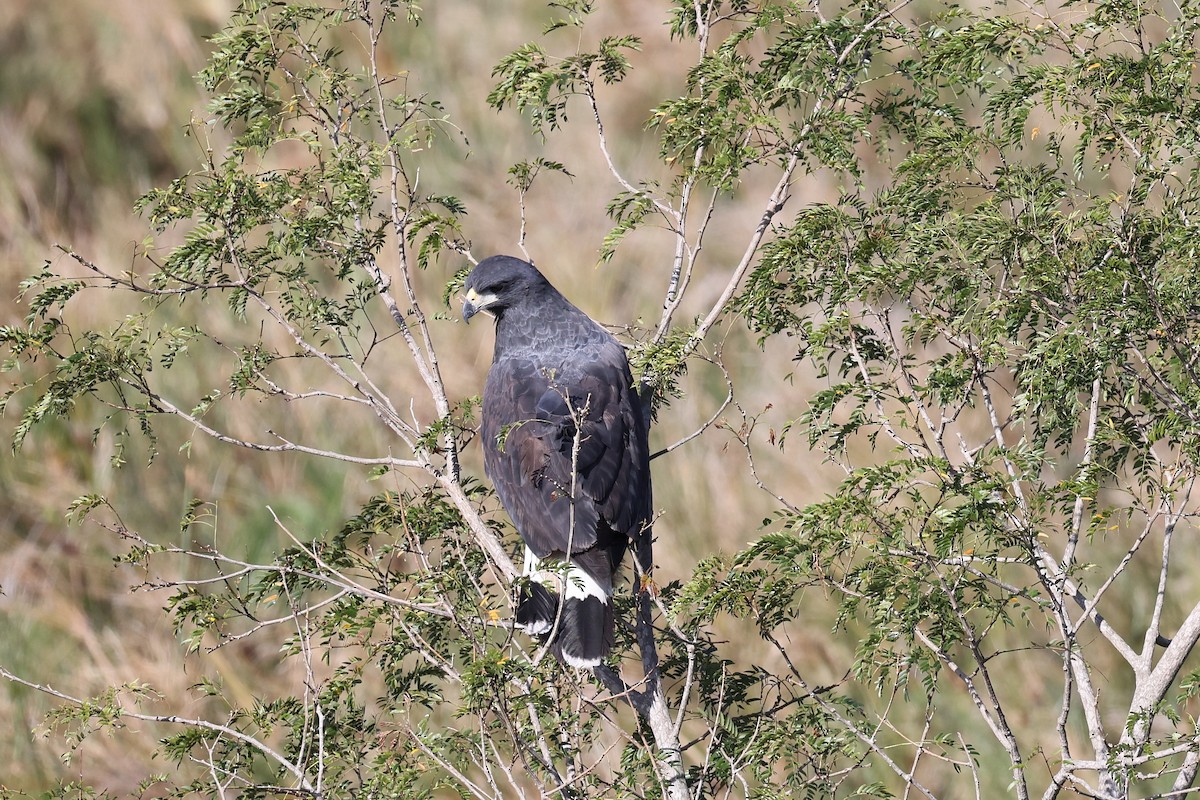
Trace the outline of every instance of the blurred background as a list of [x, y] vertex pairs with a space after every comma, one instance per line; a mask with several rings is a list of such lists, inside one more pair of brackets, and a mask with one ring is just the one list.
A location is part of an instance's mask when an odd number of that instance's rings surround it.
[[[112, 561], [122, 543], [92, 523], [68, 524], [70, 501], [90, 491], [113, 495], [127, 524], [162, 542], [178, 536], [178, 518], [191, 498], [220, 499], [212, 535], [246, 558], [266, 557], [284, 545], [267, 505], [304, 536], [334, 529], [376, 490], [362, 470], [308, 458], [255, 454], [195, 441], [188, 456], [176, 452], [192, 435], [181, 427], [164, 426], [159, 456], [148, 468], [145, 445], [122, 441], [94, 409], [80, 409], [75, 419], [38, 428], [15, 459], [5, 443], [0, 458], [0, 662], [18, 674], [80, 697], [138, 679], [163, 695], [156, 712], [215, 713], [191, 688], [204, 676], [217, 676], [237, 703], [272, 695], [290, 679], [272, 648], [250, 643], [186, 658], [158, 591], [134, 591], [148, 576]], [[7, 0], [0, 9], [0, 324], [18, 324], [26, 313], [17, 286], [49, 259], [62, 266], [61, 244], [115, 271], [131, 263], [150, 226], [132, 210], [139, 195], [199, 166], [203, 146], [185, 133], [190, 120], [203, 118], [206, 100], [194, 80], [209, 52], [205, 39], [226, 23], [233, 0]], [[465, 232], [476, 256], [518, 252], [518, 195], [505, 181], [511, 164], [540, 156], [564, 162], [574, 177], [549, 173], [538, 179], [528, 200], [528, 251], [553, 281], [595, 318], [611, 324], [656, 323], [670, 266], [670, 239], [653, 228], [630, 236], [611, 264], [597, 266], [597, 250], [610, 225], [604, 206], [620, 190], [601, 158], [586, 108], [578, 106], [564, 130], [542, 144], [516, 112], [497, 113], [486, 104], [494, 63], [517, 46], [538, 36], [550, 12], [541, 0], [441, 0], [427, 4], [421, 28], [398, 36], [385, 70], [412, 69], [411, 81], [443, 102], [466, 138], [450, 137], [423, 167], [422, 184], [466, 202]], [[717, 432], [655, 461], [655, 498], [663, 517], [657, 527], [663, 580], [686, 579], [698, 559], [717, 550], [732, 552], [754, 537], [775, 503], [748, 480], [745, 451], [727, 433]], [[0, 689], [0, 755], [0, 787], [33, 792], [75, 778], [116, 793], [131, 791], [150, 772], [170, 767], [151, 760], [154, 732], [139, 729], [91, 740], [64, 765], [62, 737], [43, 729], [49, 698], [5, 682]], [[619, 103], [605, 108], [612, 155], [632, 179], [660, 177], [656, 141], [643, 129], [652, 105], [681, 92], [692, 49], [668, 38], [662, 8], [636, 0], [601, 3], [594, 31], [635, 32], [645, 41]], [[787, 458], [766, 442], [798, 408], [779, 408], [781, 399], [803, 397], [805, 385], [786, 383], [794, 353], [779, 348], [765, 353], [736, 323], [713, 333], [739, 383], [739, 401], [750, 414], [776, 404], [761, 422], [759, 468], [792, 497], [814, 497], [837, 478], [801, 447]], [[707, 240], [709, 276], [700, 275], [676, 323], [706, 312], [723, 287], [774, 180], [749, 176], [743, 203], [728, 209]], [[492, 350], [487, 326], [464, 327], [449, 314], [434, 325], [449, 389], [455, 398], [479, 394]], [[652, 435], [657, 449], [684, 437], [712, 415], [726, 395], [720, 371], [699, 364], [687, 378], [688, 395], [663, 414]], [[438, 306], [442, 283], [466, 261], [446, 258], [422, 278], [428, 303]], [[75, 302], [78, 321], [117, 319], [129, 309]], [[17, 395], [2, 420], [6, 439], [17, 422], [24, 398]], [[822, 683], [845, 665], [852, 643], [827, 671], [813, 678]], [[827, 662], [815, 640], [801, 643], [815, 664]], [[482, 476], [478, 448], [470, 448], [467, 467]], [[113, 454], [128, 446], [125, 468], [111, 466]], [[804, 186], [811, 200], [826, 190], [813, 179]], [[328, 426], [328, 419], [294, 420], [301, 428]], [[745, 421], [730, 407], [727, 420], [736, 430]], [[0, 389], [8, 391], [14, 375], [0, 372]], [[344, 430], [348, 439], [376, 432]]]
[[[70, 501], [90, 491], [113, 495], [127, 525], [162, 543], [180, 537], [177, 519], [194, 497], [220, 501], [206, 522], [212, 539], [247, 559], [267, 558], [286, 544], [271, 510], [303, 537], [334, 530], [381, 486], [368, 482], [366, 469], [300, 456], [251, 453], [195, 440], [187, 454], [178, 451], [193, 435], [181, 426], [163, 425], [159, 456], [148, 468], [145, 444], [126, 441], [106, 425], [98, 409], [82, 409], [70, 422], [40, 427], [17, 458], [0, 448], [0, 665], [78, 697], [137, 679], [161, 693], [158, 713], [221, 714], [191, 688], [206, 676], [219, 679], [235, 704], [276, 695], [295, 678], [269, 643], [251, 639], [209, 654], [186, 657], [167, 614], [165, 593], [137, 588], [150, 576], [112, 561], [120, 540], [94, 524], [68, 525]], [[132, 210], [139, 195], [199, 166], [203, 144], [186, 134], [190, 120], [204, 118], [206, 101], [194, 79], [209, 52], [205, 40], [228, 19], [233, 0], [8, 0], [0, 5], [0, 324], [17, 324], [25, 316], [18, 285], [48, 259], [64, 265], [61, 244], [116, 272], [131, 263], [150, 226]], [[563, 129], [542, 142], [513, 110], [497, 113], [487, 105], [493, 65], [517, 46], [537, 38], [551, 13], [542, 0], [438, 0], [427, 3], [419, 29], [398, 28], [384, 71], [411, 70], [410, 87], [440, 100], [459, 130], [423, 156], [422, 183], [431, 192], [457, 195], [469, 208], [463, 227], [475, 257], [518, 252], [518, 194], [505, 180], [511, 164], [539, 156], [563, 162], [574, 177], [550, 173], [539, 177], [527, 202], [527, 250], [551, 280], [590, 315], [608, 324], [656, 323], [673, 255], [669, 235], [652, 227], [632, 234], [611, 263], [597, 266], [597, 251], [610, 226], [604, 207], [620, 189], [600, 155], [588, 109], [576, 105]], [[717, 429], [653, 463], [656, 495], [659, 581], [687, 580], [699, 558], [737, 550], [757, 536], [778, 502], [753, 484], [744, 450], [730, 430]], [[710, 335], [710, 352], [719, 348], [735, 382], [739, 407], [727, 408], [722, 423], [748, 436], [766, 487], [799, 504], [820, 499], [842, 476], [797, 438], [781, 449], [776, 439], [819, 383], [780, 336], [761, 347], [734, 319]], [[151, 772], [171, 769], [150, 757], [157, 736], [149, 728], [93, 738], [65, 765], [61, 735], [43, 733], [48, 697], [0, 682], [0, 749], [0, 787], [34, 792], [75, 778], [122, 795]], [[682, 93], [692, 45], [669, 40], [663, 5], [639, 0], [601, 2], [587, 35], [633, 32], [644, 40], [627, 84], [601, 93], [612, 156], [630, 179], [664, 180], [655, 137], [644, 128], [653, 105]], [[706, 243], [704, 265], [675, 323], [707, 313], [759, 217], [775, 177], [752, 173], [715, 222]], [[486, 325], [466, 329], [439, 300], [444, 283], [466, 260], [446, 257], [419, 278], [427, 308], [445, 312], [433, 325], [444, 376], [454, 399], [480, 394], [493, 343]], [[805, 597], [800, 620], [780, 633], [814, 685], [838, 682], [853, 660], [854, 630], [830, 635], [835, 615], [822, 596]], [[656, 450], [694, 431], [718, 410], [727, 390], [720, 370], [698, 361], [685, 379], [686, 395], [661, 414], [651, 436]], [[1048, 649], [1013, 662], [1005, 677], [1028, 701], [1015, 710], [1015, 726], [1052, 732], [1059, 664]], [[294, 429], [327, 433], [365, 451], [379, 430], [297, 412]], [[773, 668], [771, 657], [756, 650], [757, 637], [732, 625], [718, 632], [732, 657]], [[965, 695], [942, 712], [972, 739], [993, 746]], [[799, 181], [792, 208], [830, 198], [836, 189], [823, 174]], [[75, 304], [78, 322], [118, 319], [128, 308]], [[1144, 610], [1133, 601], [1109, 610], [1119, 628]], [[24, 400], [18, 395], [0, 423], [6, 438], [16, 424]], [[466, 452], [466, 469], [482, 477], [478, 446]], [[1008, 781], [1002, 770], [989, 777], [1001, 793]], [[111, 466], [124, 447], [127, 467]], [[14, 376], [0, 372], [0, 391]]]

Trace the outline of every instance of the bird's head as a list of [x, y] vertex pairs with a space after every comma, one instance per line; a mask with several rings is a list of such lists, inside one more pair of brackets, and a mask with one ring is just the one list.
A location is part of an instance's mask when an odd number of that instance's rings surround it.
[[509, 256], [492, 256], [480, 262], [469, 274], [464, 282], [463, 319], [468, 322], [476, 313], [485, 310], [499, 317], [512, 305], [548, 287], [549, 283], [533, 265], [523, 260]]

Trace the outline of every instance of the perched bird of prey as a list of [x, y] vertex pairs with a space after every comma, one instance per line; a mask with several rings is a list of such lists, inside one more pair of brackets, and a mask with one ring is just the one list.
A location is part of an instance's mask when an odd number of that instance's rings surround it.
[[597, 666], [612, 648], [614, 619], [612, 605], [613, 579], [628, 545], [650, 535], [651, 494], [646, 420], [623, 347], [610, 333], [562, 296], [532, 264], [512, 256], [493, 256], [479, 263], [465, 280], [464, 321], [483, 309], [494, 315], [496, 332], [494, 356], [483, 394], [481, 429], [486, 472], [526, 546], [525, 572], [531, 579], [520, 597], [515, 621], [529, 633], [549, 641], [551, 650], [565, 663], [578, 668]]

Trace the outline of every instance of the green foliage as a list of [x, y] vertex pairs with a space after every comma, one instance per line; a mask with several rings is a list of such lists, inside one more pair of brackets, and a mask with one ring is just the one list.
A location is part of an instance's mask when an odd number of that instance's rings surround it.
[[616, 224], [604, 238], [600, 248], [599, 256], [602, 262], [612, 261], [620, 244], [627, 234], [639, 227], [654, 210], [653, 204], [646, 192], [630, 192], [619, 195], [608, 204], [606, 211]]
[[[565, 57], [552, 56], [538, 43], [526, 43], [500, 61], [491, 73], [497, 82], [488, 97], [488, 104], [499, 110], [510, 106], [528, 115], [531, 122], [544, 136], [562, 126], [567, 120], [567, 104], [572, 95], [583, 95], [594, 99], [595, 83], [614, 84], [624, 80], [631, 67], [627, 54], [641, 49], [641, 40], [633, 35], [603, 36], [592, 51], [580, 51]], [[547, 34], [566, 28], [583, 27], [593, 4], [584, 2], [569, 2], [558, 6], [568, 13], [567, 19], [554, 21], [546, 30]]]
[[[446, 397], [414, 276], [447, 252], [466, 252], [461, 199], [419, 188], [420, 155], [454, 129], [437, 100], [409, 92], [408, 76], [381, 76], [374, 56], [384, 25], [416, 23], [420, 9], [402, 2], [319, 5], [245, 2], [219, 37], [202, 81], [213, 94], [211, 127], [233, 137], [194, 172], [146, 195], [139, 206], [157, 231], [178, 234], [167, 254], [147, 253], [148, 272], [111, 273], [77, 256], [83, 279], [47, 267], [24, 285], [29, 311], [24, 323], [0, 327], [11, 370], [40, 361], [49, 368], [4, 396], [23, 400], [12, 443], [18, 450], [35, 428], [95, 401], [121, 436], [142, 432], [153, 457], [156, 421], [173, 417], [225, 444], [329, 456], [367, 467], [382, 488], [334, 533], [296, 535], [265, 564], [202, 544], [171, 547], [124, 527], [113, 503], [97, 492], [74, 502], [72, 518], [97, 517], [131, 544], [122, 559], [148, 569], [173, 556], [199, 572], [173, 583], [167, 611], [189, 652], [265, 638], [306, 673], [301, 691], [226, 705], [222, 723], [183, 723], [159, 749], [185, 773], [194, 759], [211, 769], [154, 790], [177, 798], [211, 791], [211, 775], [236, 777], [252, 795], [501, 796], [498, 780], [565, 797], [682, 795], [665, 782], [677, 753], [691, 797], [894, 797], [941, 793], [1059, 797], [1075, 784], [1096, 797], [1175, 792], [1197, 747], [1190, 720], [1199, 681], [1161, 640], [1171, 537], [1191, 524], [1200, 440], [1200, 289], [1193, 278], [1200, 198], [1200, 90], [1194, 70], [1200, 8], [1121, 3], [926, 12], [867, 0], [840, 4], [679, 2], [665, 12], [672, 37], [701, 45], [675, 96], [654, 103], [648, 121], [663, 173], [631, 181], [602, 153], [620, 185], [598, 257], [607, 262], [633, 231], [663, 221], [676, 246], [670, 293], [692, 281], [707, 224], [724, 199], [779, 180], [746, 245], [747, 274], [732, 273], [730, 307], [765, 344], [784, 339], [821, 388], [777, 398], [789, 421], [770, 445], [802, 441], [843, 476], [828, 496], [815, 500], [783, 487], [762, 535], [744, 551], [705, 557], [688, 579], [623, 595], [612, 675], [636, 669], [620, 655], [638, 646], [647, 685], [668, 687], [673, 745], [645, 712], [630, 719], [511, 626], [512, 582], [480, 542], [516, 551], [516, 537], [489, 519], [495, 500], [460, 472], [459, 448], [472, 437], [478, 400]], [[522, 44], [495, 67], [491, 106], [522, 112], [545, 138], [566, 125], [572, 97], [584, 98], [606, 147], [597, 87], [629, 78], [642, 39], [590, 28], [591, 2], [559, 2], [544, 35], [576, 47], [561, 57], [539, 42]], [[228, 434], [248, 399], [274, 404], [333, 400], [380, 423], [386, 455], [359, 456], [292, 442], [285, 428], [263, 441]], [[633, 331], [630, 359], [655, 413], [676, 397], [713, 319], [674, 326], [668, 309], [657, 332]], [[1142, 654], [1097, 609], [1112, 585], [1127, 586], [1147, 540], [1161, 546], [1147, 574], [1162, 587], [1149, 615]], [[181, 723], [130, 709], [151, 694], [135, 683], [55, 712], [72, 748], [87, 734], [135, 719]], [[426, 421], [379, 390], [375, 355], [397, 340], [437, 413]], [[993, 677], [1038, 657], [1063, 676], [1061, 706], [1048, 714]], [[91, 292], [130, 291], [139, 306], [107, 327], [78, 329], [69, 310]], [[809, 602], [831, 603], [840, 653], [801, 653]], [[543, 172], [571, 173], [565, 163], [537, 156], [507, 172], [522, 200]], [[175, 541], [199, 538], [212, 508], [198, 499], [184, 509]], [[837, 186], [783, 216], [802, 174]], [[751, 633], [756, 654], [732, 653], [716, 632], [729, 623]], [[1092, 681], [1119, 671], [1135, 685], [1122, 707]], [[168, 381], [208, 358], [221, 365], [220, 381]], [[745, 447], [755, 485], [751, 429], [712, 420]], [[701, 188], [712, 198], [701, 223], [686, 213]], [[297, 383], [278, 377], [289, 362], [304, 362]], [[448, 305], [466, 273], [460, 269], [441, 294]], [[654, 592], [665, 629], [650, 633]], [[205, 683], [200, 693], [225, 701], [221, 687]]]
[[658, 342], [636, 342], [627, 353], [634, 376], [649, 393], [649, 405], [652, 413], [656, 414], [658, 409], [668, 404], [671, 398], [681, 396], [680, 380], [687, 368], [691, 337], [690, 332], [685, 329], [675, 329]]
[[534, 180], [542, 171], [549, 171], [558, 172], [569, 177], [573, 177], [562, 163], [545, 159], [540, 157], [531, 161], [519, 162], [508, 169], [510, 185], [514, 185], [522, 193], [527, 193], [532, 186]]
[[[771, 532], [697, 588], [705, 604], [754, 619], [767, 633], [797, 616], [795, 599], [814, 586], [834, 593], [846, 632], [861, 632], [853, 674], [885, 695], [916, 677], [933, 698], [949, 673], [971, 684], [1002, 668], [1009, 628], [1054, 630], [1065, 612], [1057, 589], [1069, 573], [1086, 594], [1100, 590], [1075, 561], [1081, 545], [1156, 518], [1196, 473], [1196, 385], [1191, 368], [1199, 356], [1200, 295], [1181, 279], [1200, 241], [1191, 223], [1200, 182], [1191, 145], [1196, 128], [1178, 123], [1200, 96], [1193, 77], [1181, 81], [1177, 65], [1193, 60], [1194, 10], [1186, 13], [1132, 55], [1115, 43], [1117, 29], [1148, 37], [1154, 11], [1103, 6], [1069, 23], [1039, 23], [1019, 15], [981, 18], [957, 7], [922, 28], [879, 28], [895, 76], [848, 91], [847, 126], [834, 149], [805, 142], [808, 162], [848, 177], [837, 200], [809, 204], [767, 246], [736, 303], [749, 325], [763, 337], [794, 336], [798, 356], [828, 381], [784, 433], [804, 431], [810, 444], [847, 469], [847, 478], [829, 499], [780, 513]], [[1033, 776], [1012, 754], [1020, 787]], [[1104, 181], [1117, 172], [1126, 186], [1117, 194]], [[1003, 702], [992, 695], [979, 708]]]
[[[458, 220], [467, 210], [457, 198], [401, 190], [389, 212], [382, 205], [396, 185], [407, 185], [399, 158], [411, 159], [445, 128], [446, 116], [437, 101], [408, 95], [389, 78], [386, 96], [368, 72], [349, 68], [340, 49], [331, 43], [356, 26], [381, 26], [411, 4], [387, 3], [374, 20], [368, 7], [321, 8], [304, 4], [246, 3], [214, 42], [214, 52], [200, 79], [213, 94], [210, 124], [235, 132], [229, 152], [219, 156], [210, 149], [202, 168], [144, 196], [138, 206], [158, 232], [182, 225], [183, 237], [147, 276], [108, 275], [79, 257], [93, 279], [62, 281], [49, 267], [24, 284], [29, 310], [24, 326], [4, 326], [0, 339], [13, 352], [11, 364], [47, 357], [56, 369], [45, 385], [17, 386], [13, 391], [33, 392], [12, 440], [17, 450], [34, 425], [65, 415], [81, 400], [94, 399], [111, 408], [116, 418], [134, 417], [137, 429], [152, 433], [155, 417], [188, 408], [196, 419], [247, 393], [281, 397], [270, 376], [270, 366], [282, 358], [336, 359], [372, 349], [380, 337], [369, 310], [380, 290], [377, 262], [388, 250], [425, 268], [445, 250], [462, 248]], [[108, 328], [75, 333], [62, 320], [62, 308], [78, 295], [121, 287], [143, 297], [142, 310]], [[190, 399], [167, 401], [153, 372], [170, 372], [190, 349], [193, 355], [232, 355], [225, 387], [200, 388]], [[172, 321], [212, 303], [219, 296], [242, 326], [241, 341], [228, 341], [211, 326], [180, 325]], [[309, 154], [306, 165], [272, 168], [262, 166], [274, 149], [296, 142]], [[283, 349], [256, 339], [256, 331], [268, 319], [282, 320], [295, 340]], [[191, 129], [198, 138], [208, 135], [201, 127]]]

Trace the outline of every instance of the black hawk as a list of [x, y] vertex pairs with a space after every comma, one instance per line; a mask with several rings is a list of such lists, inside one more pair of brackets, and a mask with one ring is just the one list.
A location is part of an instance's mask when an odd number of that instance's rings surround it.
[[612, 648], [614, 620], [612, 602], [614, 577], [628, 545], [650, 535], [651, 493], [647, 423], [623, 347], [610, 333], [561, 295], [531, 263], [510, 256], [493, 256], [479, 263], [465, 279], [464, 321], [485, 309], [494, 316], [496, 334], [494, 356], [483, 393], [481, 428], [486, 472], [526, 546], [525, 573], [530, 578], [519, 599], [515, 622], [527, 632], [548, 641], [552, 652], [567, 664], [578, 667], [596, 667]]

